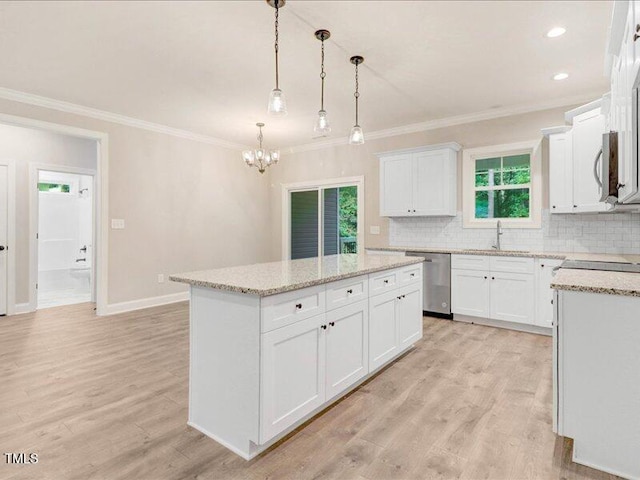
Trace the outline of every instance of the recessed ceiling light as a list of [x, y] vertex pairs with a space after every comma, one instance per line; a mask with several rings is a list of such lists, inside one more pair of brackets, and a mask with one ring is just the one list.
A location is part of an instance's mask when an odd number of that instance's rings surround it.
[[546, 36], [550, 38], [558, 37], [559, 36], [563, 35], [566, 31], [567, 30], [563, 27], [554, 27], [547, 32]]
[[555, 80], [564, 80], [568, 78], [570, 76], [566, 73], [559, 73], [553, 76], [554, 81]]

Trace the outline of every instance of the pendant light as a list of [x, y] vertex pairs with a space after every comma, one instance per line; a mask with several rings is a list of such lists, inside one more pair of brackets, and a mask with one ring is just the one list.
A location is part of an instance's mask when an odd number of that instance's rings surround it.
[[328, 123], [327, 114], [324, 108], [324, 87], [326, 74], [324, 70], [324, 41], [330, 38], [330, 31], [322, 29], [315, 32], [315, 37], [321, 41], [321, 71], [320, 75], [321, 81], [321, 107], [318, 114], [314, 128], [314, 132], [320, 136], [326, 136], [331, 132], [331, 128]]
[[359, 89], [358, 66], [364, 62], [364, 58], [361, 56], [353, 56], [350, 58], [350, 62], [355, 65], [355, 91], [354, 95], [355, 99], [355, 125], [352, 127], [349, 139], [349, 144], [355, 145], [364, 144], [364, 135], [362, 129], [359, 124], [358, 113]]
[[286, 102], [284, 94], [279, 87], [279, 64], [278, 60], [279, 46], [278, 28], [279, 24], [279, 9], [285, 5], [285, 0], [266, 0], [269, 5], [275, 8], [275, 41], [274, 45], [275, 55], [275, 77], [276, 83], [275, 87], [270, 93], [268, 105], [268, 114], [274, 116], [283, 116], [287, 114]]
[[268, 167], [277, 163], [281, 153], [277, 150], [266, 151], [263, 147], [263, 139], [262, 128], [266, 125], [263, 123], [256, 123], [256, 125], [259, 129], [259, 133], [257, 137], [259, 144], [259, 148], [254, 150], [246, 150], [241, 153], [245, 162], [250, 167], [256, 167], [260, 173], [264, 173]]

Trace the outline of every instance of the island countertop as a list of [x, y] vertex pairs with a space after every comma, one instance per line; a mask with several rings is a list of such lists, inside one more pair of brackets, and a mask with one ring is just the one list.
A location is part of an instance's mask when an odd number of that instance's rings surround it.
[[598, 293], [614, 295], [631, 296], [635, 296], [640, 297], [640, 273], [621, 272], [594, 270], [580, 270], [563, 268], [558, 271], [554, 277], [551, 284], [551, 288], [559, 290], [563, 290]]
[[373, 255], [361, 254], [344, 254], [239, 266], [170, 275], [169, 279], [175, 282], [185, 283], [195, 286], [262, 296], [268, 296], [357, 276], [423, 262], [421, 257], [412, 257]]

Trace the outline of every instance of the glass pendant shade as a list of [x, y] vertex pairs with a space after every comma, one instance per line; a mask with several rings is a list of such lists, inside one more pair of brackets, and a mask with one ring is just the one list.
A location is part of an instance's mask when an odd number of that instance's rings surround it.
[[354, 125], [356, 126], [352, 127], [351, 132], [349, 138], [349, 144], [354, 145], [359, 145], [364, 143], [364, 135], [362, 129], [359, 125]]
[[328, 121], [327, 114], [325, 110], [319, 110], [318, 115], [314, 128], [314, 133], [321, 135], [327, 135], [331, 132], [331, 128]]
[[280, 156], [280, 152], [277, 150], [273, 151], [271, 151], [270, 154], [272, 163], [274, 164], [278, 163]]
[[255, 150], [255, 155], [257, 160], [259, 161], [263, 160], [265, 156], [265, 152], [264, 149], [260, 148]]
[[283, 116], [287, 114], [286, 102], [284, 94], [279, 88], [276, 88], [271, 91], [269, 98], [268, 109], [268, 113], [273, 116]]
[[254, 151], [250, 150], [244, 150], [242, 154], [245, 161], [249, 166], [253, 165], [255, 161], [255, 156]]

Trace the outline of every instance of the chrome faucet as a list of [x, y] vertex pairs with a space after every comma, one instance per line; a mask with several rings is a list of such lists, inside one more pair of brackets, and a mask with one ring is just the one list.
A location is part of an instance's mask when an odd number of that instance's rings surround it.
[[498, 220], [496, 226], [496, 244], [491, 247], [499, 252], [501, 249], [500, 237], [503, 235], [502, 229], [502, 225], [500, 220]]

